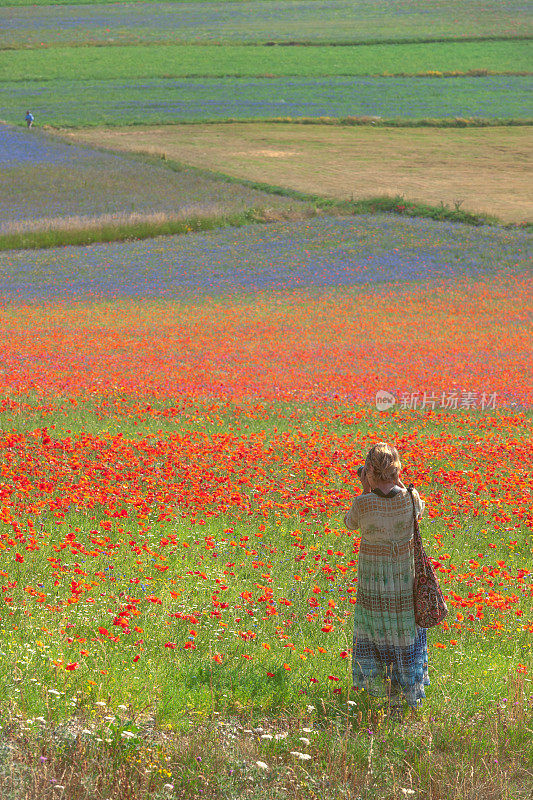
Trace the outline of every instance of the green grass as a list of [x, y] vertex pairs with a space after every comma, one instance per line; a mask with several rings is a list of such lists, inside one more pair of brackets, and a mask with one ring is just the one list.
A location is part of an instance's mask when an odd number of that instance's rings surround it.
[[[108, 242], [136, 240], [230, 227], [239, 227], [256, 222], [264, 222], [269, 220], [269, 212], [265, 212], [261, 209], [250, 209], [244, 212], [221, 215], [192, 216], [188, 218], [174, 218], [170, 215], [155, 215], [155, 220], [150, 219], [150, 215], [146, 215], [146, 220], [140, 219], [129, 221], [103, 221], [96, 218], [89, 220], [79, 219], [71, 221], [67, 219], [67, 225], [61, 225], [61, 219], [44, 221], [41, 230], [36, 222], [35, 229], [9, 233], [0, 233], [0, 250], [44, 249], [70, 245], [87, 245], [99, 242]], [[301, 211], [286, 211], [291, 220], [314, 215], [312, 207], [306, 212], [303, 206]], [[276, 216], [277, 220], [284, 217], [284, 212], [280, 210]]]
[[152, 45], [148, 52], [145, 46], [92, 47], [57, 47], [38, 50], [0, 51], [0, 81], [41, 81], [60, 80], [69, 74], [82, 81], [173, 77], [290, 75], [299, 76], [408, 74], [485, 72], [496, 73], [519, 73], [531, 70], [533, 61], [533, 43], [527, 40], [353, 46], [349, 47], [314, 47], [310, 48], [237, 46]]

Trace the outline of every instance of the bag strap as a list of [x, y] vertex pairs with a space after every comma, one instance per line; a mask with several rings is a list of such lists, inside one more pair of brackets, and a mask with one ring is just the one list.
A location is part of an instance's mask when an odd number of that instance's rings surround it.
[[407, 489], [410, 495], [413, 508], [414, 524], [414, 544], [419, 550], [419, 551], [423, 552], [423, 546], [420, 533], [417, 516], [414, 500], [413, 489], [414, 491], [414, 484], [410, 483]]

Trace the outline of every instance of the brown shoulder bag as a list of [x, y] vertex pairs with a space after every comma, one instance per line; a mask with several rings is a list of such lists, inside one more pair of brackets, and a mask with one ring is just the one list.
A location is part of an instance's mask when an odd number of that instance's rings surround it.
[[408, 488], [413, 507], [414, 517], [414, 552], [415, 574], [413, 592], [414, 601], [415, 619], [417, 625], [422, 628], [430, 628], [440, 624], [449, 613], [432, 564], [424, 549], [419, 528], [413, 493], [414, 485], [410, 484]]

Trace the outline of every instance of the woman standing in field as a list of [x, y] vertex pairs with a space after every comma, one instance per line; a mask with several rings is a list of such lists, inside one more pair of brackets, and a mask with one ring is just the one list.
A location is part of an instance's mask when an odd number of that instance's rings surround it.
[[[364, 466], [359, 471], [363, 492], [355, 498], [343, 521], [349, 530], [361, 530], [361, 540], [359, 553], [357, 601], [355, 607], [354, 634], [352, 663], [354, 688], [364, 688], [373, 696], [387, 696], [393, 716], [401, 717], [402, 693], [409, 706], [415, 708], [425, 696], [424, 687], [429, 684], [426, 630], [417, 626], [415, 622], [413, 595], [414, 567], [413, 541], [414, 521], [411, 497], [399, 476], [402, 466], [396, 448], [381, 441], [369, 450]], [[413, 495], [418, 520], [423, 515], [425, 504], [415, 489]]]

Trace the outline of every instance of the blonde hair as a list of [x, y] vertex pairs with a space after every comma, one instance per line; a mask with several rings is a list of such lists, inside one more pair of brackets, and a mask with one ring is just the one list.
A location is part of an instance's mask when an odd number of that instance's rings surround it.
[[371, 448], [367, 455], [365, 463], [366, 474], [375, 482], [388, 483], [396, 480], [402, 467], [398, 452], [396, 448], [384, 442], [379, 442]]

